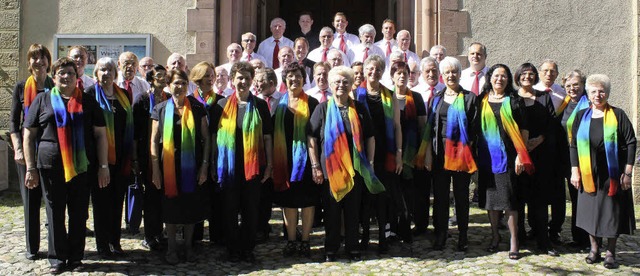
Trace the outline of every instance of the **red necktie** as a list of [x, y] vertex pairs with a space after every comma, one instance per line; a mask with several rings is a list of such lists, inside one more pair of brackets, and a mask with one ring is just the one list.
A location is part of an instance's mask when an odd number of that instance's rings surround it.
[[369, 48], [365, 48], [364, 54], [362, 62], [364, 63], [364, 61], [368, 58], [368, 54]]
[[404, 60], [406, 64], [408, 61], [407, 57], [407, 53], [405, 51], [404, 56]]
[[267, 96], [265, 99], [268, 106], [269, 112], [270, 110], [270, 113], [272, 108], [270, 103], [271, 99], [272, 96]]
[[251, 61], [252, 59], [252, 58], [251, 54], [248, 54], [248, 60], [246, 61]]
[[434, 94], [435, 87], [430, 87], [429, 90], [429, 92], [427, 96], [428, 96], [426, 100], [425, 100], [427, 103]]
[[79, 77], [77, 78], [76, 87], [82, 91], [84, 91], [83, 81], [81, 77]]
[[280, 67], [279, 61], [278, 58], [278, 53], [280, 49], [279, 46], [279, 41], [277, 38], [275, 41], [276, 44], [274, 48], [272, 62], [272, 69], [276, 69]]
[[325, 48], [323, 51], [322, 60], [320, 61], [325, 62], [327, 61], [327, 55], [328, 49]]
[[479, 75], [481, 71], [477, 71], [475, 72], [474, 73], [474, 81], [472, 85], [471, 92], [472, 92], [476, 95], [480, 94], [479, 93]]
[[391, 52], [391, 48], [390, 41], [387, 41], [386, 44], [387, 45], [386, 52], [386, 57], [388, 58]]
[[322, 96], [320, 102], [323, 103], [321, 102], [326, 102], [327, 100], [327, 94], [326, 90], [321, 90]]
[[552, 93], [552, 89], [548, 88], [546, 88], [545, 91], [546, 92], [550, 93], [551, 91]]
[[280, 86], [278, 91], [281, 92], [286, 92], [287, 90], [286, 86], [284, 82], [285, 81], [283, 81]]
[[340, 50], [344, 53], [346, 53], [346, 44], [344, 39], [344, 35], [342, 35], [344, 34], [340, 35], [341, 40], [340, 41]]
[[127, 90], [129, 101], [130, 99], [130, 103], [133, 97], [132, 87], [131, 86], [131, 81], [129, 80], [125, 80], [125, 90]]
[[442, 75], [439, 75], [439, 82], [444, 83], [444, 81]]

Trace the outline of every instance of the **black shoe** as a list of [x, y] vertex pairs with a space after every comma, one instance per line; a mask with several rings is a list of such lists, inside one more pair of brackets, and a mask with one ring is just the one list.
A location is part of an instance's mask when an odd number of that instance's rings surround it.
[[161, 248], [159, 241], [153, 238], [151, 239], [147, 239], [145, 238], [142, 242], [141, 244], [143, 247], [152, 251], [159, 251]]
[[95, 236], [95, 232], [88, 228], [86, 228], [86, 236], [89, 237], [93, 237]]
[[327, 253], [325, 256], [325, 262], [336, 262], [337, 258], [336, 254], [334, 253]]
[[545, 254], [551, 256], [556, 257], [560, 256], [560, 253], [558, 251], [551, 247], [544, 249], [539, 249], [539, 253], [541, 254]]
[[57, 275], [62, 273], [65, 271], [66, 267], [64, 262], [60, 262], [62, 263], [55, 264], [50, 266], [49, 273], [55, 275]]
[[82, 272], [83, 267], [83, 263], [80, 261], [69, 261], [67, 265], [67, 270], [74, 272]]
[[557, 245], [561, 245], [562, 243], [560, 235], [557, 233], [549, 233], [549, 239], [552, 244]]
[[104, 247], [98, 247], [97, 250], [98, 255], [103, 259], [109, 259], [113, 257], [113, 254], [108, 246]]
[[601, 255], [600, 252], [594, 252], [590, 251], [588, 255], [585, 259], [585, 262], [588, 264], [593, 264], [602, 261]]
[[298, 251], [299, 255], [303, 257], [310, 258], [311, 256], [311, 251], [309, 241], [301, 241], [298, 246]]
[[34, 261], [39, 259], [39, 257], [37, 253], [33, 254], [28, 252], [25, 253], [25, 257], [27, 260], [31, 260]]
[[112, 252], [114, 256], [122, 257], [126, 256], [126, 254], [122, 248], [120, 244], [110, 244], [110, 248], [111, 254]]
[[486, 249], [487, 252], [493, 253], [497, 252], [499, 248], [499, 244], [501, 240], [501, 238], [499, 235], [497, 241], [492, 240], [492, 243]]
[[378, 254], [384, 254], [388, 253], [389, 249], [388, 243], [384, 241], [380, 242], [379, 241], [378, 248]]
[[360, 261], [362, 260], [361, 255], [359, 252], [352, 252], [354, 253], [349, 253], [348, 256], [349, 260], [355, 262]]
[[603, 266], [608, 269], [614, 269], [618, 267], [618, 265], [616, 261], [614, 256], [610, 255], [606, 255], [604, 261]]
[[458, 240], [458, 243], [457, 250], [461, 252], [466, 252], [468, 249], [468, 240], [466, 236], [460, 236]]
[[290, 257], [294, 255], [298, 250], [297, 246], [295, 241], [288, 241], [282, 251], [284, 257]]

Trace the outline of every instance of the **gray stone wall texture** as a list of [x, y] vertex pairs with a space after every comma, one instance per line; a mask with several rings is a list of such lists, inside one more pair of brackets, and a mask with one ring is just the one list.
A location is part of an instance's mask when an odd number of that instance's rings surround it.
[[9, 114], [13, 87], [17, 81], [19, 68], [20, 26], [20, 0], [0, 0], [0, 129], [8, 129]]

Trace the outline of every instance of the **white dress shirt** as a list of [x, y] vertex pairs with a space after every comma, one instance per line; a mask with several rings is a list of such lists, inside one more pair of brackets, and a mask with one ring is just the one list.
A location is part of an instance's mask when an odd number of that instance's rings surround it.
[[[346, 46], [346, 50], [345, 54], [347, 53], [350, 48], [361, 43], [358, 37], [358, 36], [346, 32], [342, 35], [344, 35], [344, 39]], [[340, 50], [341, 34], [337, 33], [334, 33], [334, 39], [332, 43], [332, 46]]]
[[[304, 92], [308, 93], [306, 94], [318, 100], [319, 103], [322, 103], [322, 93], [318, 86], [316, 86]], [[332, 95], [332, 93], [329, 87], [325, 90], [326, 92], [326, 99], [328, 100]]]
[[251, 53], [251, 59], [249, 59], [249, 54], [243, 51], [240, 61], [249, 62], [254, 59], [258, 59], [261, 60], [267, 67], [267, 61], [265, 57], [255, 52]]
[[[274, 115], [277, 107], [280, 101], [280, 100], [284, 94], [277, 91], [274, 91], [273, 94], [269, 95], [271, 96], [271, 98], [268, 102], [269, 106], [270, 109], [269, 109], [272, 116]], [[257, 97], [266, 101], [267, 101], [265, 96], [264, 95], [260, 93], [261, 94], [257, 94]]]
[[[555, 110], [557, 110], [567, 95], [565, 90], [560, 85], [555, 83], [550, 87], [545, 86], [542, 82], [540, 82], [533, 86], [533, 89], [541, 91], [550, 92], [551, 94], [551, 99]], [[552, 90], [550, 91], [546, 90], [548, 89]]]
[[[347, 55], [347, 56], [352, 64], [353, 63], [357, 61], [364, 62], [365, 50], [366, 49], [365, 45], [361, 43], [361, 44], [356, 45], [349, 49]], [[377, 55], [385, 59], [385, 55], [384, 51], [374, 44], [372, 44], [369, 48], [368, 52], [368, 56]]]
[[214, 85], [213, 89], [216, 94], [224, 96], [225, 98], [230, 96], [235, 91], [231, 88], [226, 87], [223, 91], [219, 91]]
[[[273, 60], [273, 55], [274, 49], [276, 44], [273, 35], [260, 43], [259, 47], [257, 52], [264, 57], [266, 61], [265, 66], [272, 68], [273, 66], [272, 62]], [[293, 48], [294, 44], [291, 40], [283, 36], [279, 40], [278, 46], [281, 49], [286, 46]]]
[[[131, 82], [132, 96], [132, 101], [136, 101], [134, 100], [139, 96], [147, 92], [150, 88], [150, 84], [145, 80], [140, 77], [136, 76]], [[126, 90], [126, 86], [124, 78], [122, 73], [120, 71], [118, 75], [117, 85], [121, 88], [125, 90]]]
[[86, 89], [88, 87], [95, 85], [96, 81], [96, 80], [90, 77], [85, 74], [83, 74], [80, 78], [82, 79], [83, 83], [83, 87]]
[[[418, 64], [418, 69], [420, 69], [420, 60], [419, 56], [415, 53], [409, 50], [403, 51], [398, 47], [396, 47], [391, 51], [396, 51], [396, 50], [401, 52], [406, 56], [406, 60], [407, 64], [412, 61], [416, 63], [417, 66]], [[387, 68], [390, 68], [391, 65], [390, 62], [387, 62]]]
[[[319, 62], [322, 61], [323, 54], [324, 52], [324, 48], [320, 47], [318, 47], [310, 52], [307, 57], [309, 59], [315, 62]], [[347, 55], [339, 51], [342, 55], [343, 60], [343, 64], [346, 66], [350, 66], [350, 61]], [[327, 50], [327, 54], [328, 56], [328, 52], [332, 49], [338, 49], [332, 46]], [[328, 58], [327, 61], [328, 63]]]
[[446, 85], [442, 83], [438, 82], [432, 91], [431, 89], [432, 87], [426, 83], [423, 83], [416, 86], [411, 89], [413, 91], [419, 93], [422, 97], [426, 108], [428, 108], [428, 103], [435, 93], [442, 90], [446, 88]]
[[[472, 92], [472, 89], [474, 81], [475, 75], [475, 71], [470, 67], [468, 68], [463, 70], [460, 77], [460, 86], [464, 89]], [[487, 73], [489, 68], [485, 66], [480, 72], [478, 75], [479, 83], [478, 92], [481, 93], [485, 83], [485, 76]]]
[[393, 51], [394, 48], [397, 47], [397, 42], [396, 40], [392, 38], [393, 39], [386, 41], [383, 37], [383, 39], [377, 42], [375, 42], [375, 45], [382, 49], [385, 54], [385, 58], [388, 58], [388, 56], [386, 56], [387, 44], [387, 42], [389, 42], [390, 46], [390, 50]]

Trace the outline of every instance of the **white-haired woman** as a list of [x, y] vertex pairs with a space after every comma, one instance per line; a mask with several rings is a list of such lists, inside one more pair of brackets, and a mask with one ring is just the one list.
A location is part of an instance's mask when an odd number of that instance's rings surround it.
[[459, 233], [457, 250], [466, 251], [468, 247], [467, 233], [469, 216], [469, 187], [471, 175], [477, 170], [473, 148], [475, 144], [475, 132], [477, 120], [477, 106], [475, 94], [465, 90], [459, 84], [460, 80], [461, 66], [457, 59], [447, 56], [438, 66], [445, 82], [446, 88], [437, 92], [431, 99], [429, 104], [430, 124], [433, 128], [432, 144], [433, 154], [433, 164], [426, 163], [427, 169], [433, 170], [434, 182], [433, 186], [434, 198], [434, 225], [435, 235], [433, 245], [434, 249], [440, 250], [444, 248], [447, 237], [449, 213], [449, 199], [450, 183], [453, 183], [454, 201]]
[[363, 185], [375, 193], [385, 190], [383, 186], [373, 173], [372, 164], [368, 161], [373, 159], [375, 143], [371, 118], [363, 105], [350, 99], [349, 95], [354, 79], [353, 69], [339, 65], [331, 70], [328, 77], [331, 89], [335, 93], [328, 101], [318, 105], [314, 111], [309, 122], [311, 133], [309, 137], [309, 153], [314, 183], [323, 184], [322, 193], [325, 210], [325, 261], [335, 261], [337, 252], [341, 243], [341, 229], [344, 221], [345, 250], [351, 260], [361, 260], [361, 255], [358, 246], [358, 224], [359, 220]]
[[92, 184], [94, 223], [97, 251], [103, 257], [109, 257], [115, 255], [121, 257], [125, 255], [120, 243], [124, 197], [129, 181], [132, 165], [133, 139], [133, 110], [126, 91], [118, 87], [115, 81], [117, 77], [117, 61], [108, 57], [104, 57], [98, 60], [94, 69], [94, 76], [97, 80], [96, 84], [85, 89], [86, 96], [94, 98], [97, 102], [102, 112], [106, 125], [106, 131], [108, 146], [108, 160], [111, 183], [106, 187], [102, 188]]
[[632, 124], [623, 110], [612, 106], [608, 102], [611, 86], [609, 78], [605, 75], [597, 74], [588, 77], [586, 81], [587, 93], [592, 106], [577, 113], [572, 129], [573, 138], [570, 145], [571, 161], [571, 182], [578, 190], [578, 205], [576, 225], [589, 233], [591, 246], [590, 254], [584, 260], [589, 264], [595, 263], [601, 259], [599, 250], [602, 237], [607, 239], [607, 249], [604, 261], [604, 266], [609, 269], [618, 267], [615, 258], [616, 241], [620, 234], [632, 234], [635, 226], [631, 188], [633, 165], [635, 160], [636, 140]]

